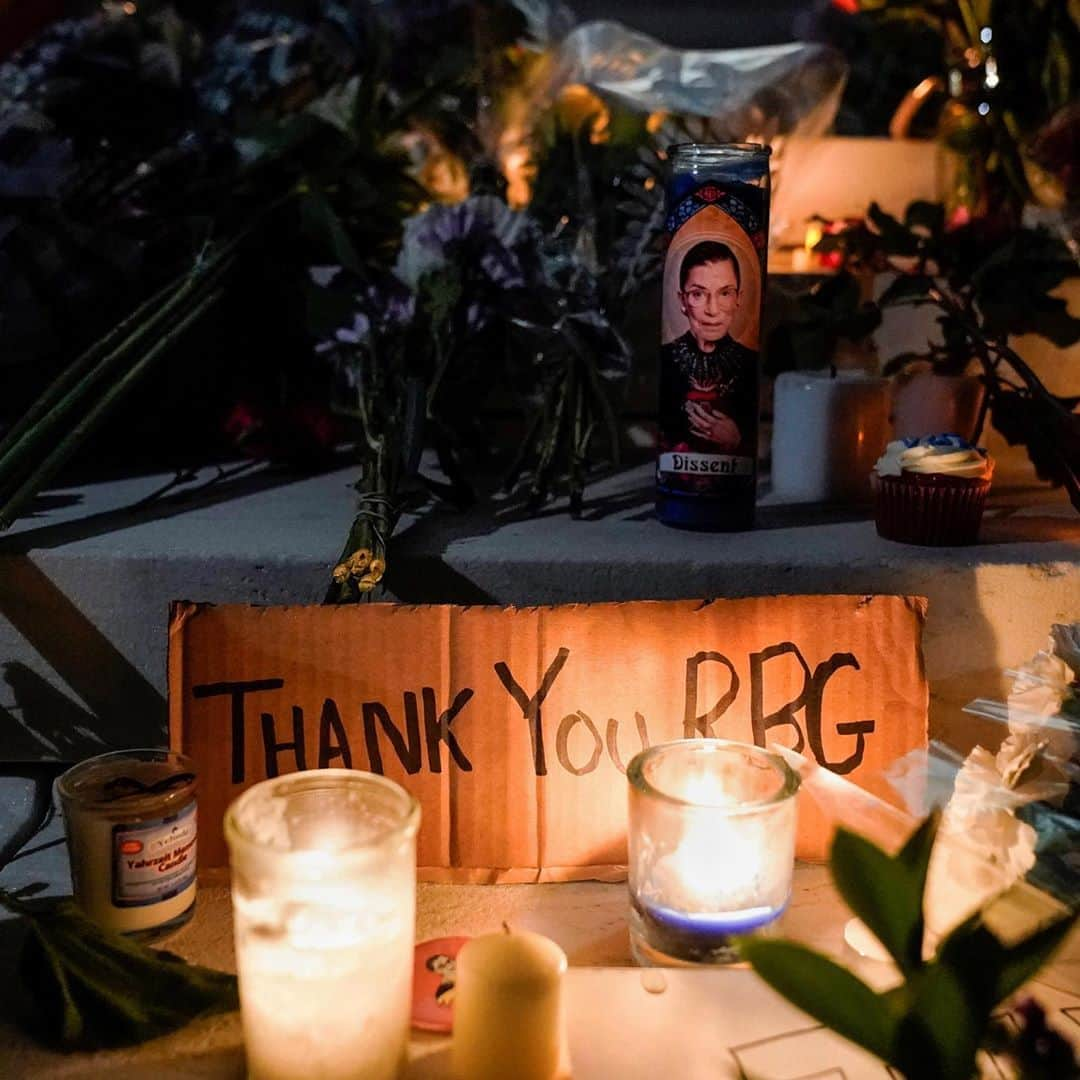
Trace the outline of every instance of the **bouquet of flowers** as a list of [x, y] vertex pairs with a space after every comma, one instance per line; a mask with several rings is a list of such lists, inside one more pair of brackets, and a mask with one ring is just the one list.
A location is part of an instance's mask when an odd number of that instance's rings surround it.
[[[327, 598], [353, 601], [371, 593], [385, 570], [387, 544], [401, 510], [430, 495], [465, 504], [498, 463], [505, 487], [522, 487], [533, 510], [564, 484], [572, 514], [580, 513], [589, 464], [618, 454], [617, 399], [632, 358], [623, 330], [629, 308], [658, 271], [664, 145], [680, 139], [766, 139], [827, 126], [843, 80], [843, 59], [819, 45], [701, 55], [720, 94], [684, 78], [681, 54], [610, 23], [578, 26], [561, 6], [496, 0], [425, 4], [313, 2], [285, 12], [258, 5], [222, 5], [193, 21], [161, 1], [108, 6], [92, 18], [58, 23], [0, 67], [0, 164], [8, 190], [0, 242], [0, 315], [18, 330], [0, 362], [17, 371], [15, 401], [44, 370], [56, 380], [0, 438], [0, 528], [7, 526], [138, 389], [152, 408], [168, 409], [170, 396], [153, 394], [154, 374], [171, 351], [207, 327], [203, 375], [223, 389], [228, 431], [273, 460], [290, 451], [321, 462], [341, 424], [353, 437], [360, 468], [358, 516], [336, 567]], [[494, 399], [517, 410], [524, 430], [509, 461], [502, 462], [482, 410]], [[184, 401], [179, 437], [218, 407], [200, 384], [198, 401]], [[442, 477], [419, 468], [423, 448], [432, 452]]]

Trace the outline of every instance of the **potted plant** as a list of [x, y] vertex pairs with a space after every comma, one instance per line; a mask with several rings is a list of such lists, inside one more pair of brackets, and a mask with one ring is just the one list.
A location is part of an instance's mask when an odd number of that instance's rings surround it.
[[882, 373], [892, 378], [890, 418], [893, 438], [918, 437], [933, 432], [952, 432], [970, 441], [977, 439], [984, 419], [985, 387], [965, 334], [949, 316], [943, 315], [937, 320], [942, 329], [943, 343], [929, 345], [924, 352], [904, 352], [887, 361]]
[[[986, 390], [970, 436], [977, 440], [987, 416], [1010, 444], [1024, 444], [1040, 478], [1067, 487], [1072, 503], [1080, 510], [1080, 399], [1052, 394], [1027, 362], [1008, 344], [1011, 337], [1034, 333], [1065, 349], [1080, 340], [1080, 320], [1068, 313], [1066, 300], [1053, 293], [1065, 280], [1080, 276], [1080, 266], [1060, 237], [1043, 228], [1012, 227], [981, 221], [949, 229], [943, 205], [917, 201], [909, 206], [902, 221], [872, 204], [864, 221], [823, 237], [816, 250], [842, 252], [846, 267], [893, 277], [876, 303], [879, 308], [908, 305], [930, 305], [937, 309], [941, 336], [924, 353], [896, 356], [886, 368], [896, 378], [919, 371], [952, 376], [974, 367]], [[943, 428], [927, 419], [928, 433]]]
[[869, 474], [887, 439], [888, 382], [876, 374], [877, 356], [869, 336], [881, 321], [881, 311], [864, 297], [864, 283], [847, 270], [817, 282], [809, 292], [795, 298], [791, 311], [769, 335], [765, 371], [775, 377], [773, 409], [772, 490], [786, 501], [848, 501], [869, 498]]

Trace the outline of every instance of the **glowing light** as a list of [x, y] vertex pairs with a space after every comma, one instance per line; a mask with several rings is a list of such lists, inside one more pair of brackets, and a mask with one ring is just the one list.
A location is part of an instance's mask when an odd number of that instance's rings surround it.
[[531, 183], [535, 170], [531, 162], [528, 148], [521, 144], [504, 152], [501, 156], [502, 171], [507, 182], [506, 197], [507, 203], [514, 209], [521, 209], [529, 203], [531, 196]]
[[989, 114], [990, 110], [990, 105], [986, 102], [980, 102], [977, 107], [977, 110], [980, 116], [985, 116]]
[[582, 84], [569, 84], [560, 94], [557, 109], [560, 119], [565, 126], [575, 132], [587, 128], [590, 141], [595, 144], [606, 142], [609, 137], [610, 113], [602, 99], [588, 87]]
[[993, 32], [992, 28], [988, 26], [983, 26], [980, 31], [980, 41], [984, 44], [989, 44], [992, 40], [993, 36]]
[[767, 846], [763, 846], [760, 831], [749, 829], [738, 819], [725, 820], [714, 815], [690, 815], [687, 820], [677, 847], [661, 866], [669, 892], [692, 911], [736, 910], [755, 906], [772, 860], [772, 854]]
[[437, 151], [429, 155], [421, 170], [419, 179], [427, 191], [440, 203], [451, 204], [464, 200], [469, 195], [469, 180], [464, 163], [458, 156], [446, 151]]

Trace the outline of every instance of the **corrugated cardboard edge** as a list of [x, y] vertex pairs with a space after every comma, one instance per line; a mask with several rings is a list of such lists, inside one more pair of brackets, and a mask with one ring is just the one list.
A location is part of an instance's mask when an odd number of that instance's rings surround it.
[[179, 645], [187, 621], [204, 609], [213, 608], [212, 604], [181, 600], [171, 601], [169, 606], [167, 664], [169, 747], [173, 752], [185, 752], [184, 741], [185, 734], [182, 712], [184, 651]]
[[[579, 609], [614, 608], [628, 605], [643, 606], [666, 606], [674, 603], [697, 604], [700, 609], [719, 601], [768, 600], [773, 601], [842, 597], [862, 600], [862, 605], [883, 599], [898, 599], [918, 617], [921, 625], [925, 625], [929, 601], [922, 595], [895, 593], [837, 592], [831, 591], [822, 593], [777, 593], [768, 595], [688, 597], [585, 601], [534, 605], [497, 604], [459, 604], [436, 601], [429, 603], [403, 603], [391, 600], [371, 602], [403, 611], [445, 608], [463, 612], [480, 609], [522, 613], [558, 610], [564, 612]], [[204, 601], [176, 600], [170, 603], [170, 634], [174, 619], [178, 633], [189, 618], [204, 610], [223, 609], [245, 609], [252, 612], [287, 612], [294, 609], [320, 608], [329, 611], [349, 612], [351, 605], [217, 603]]]

